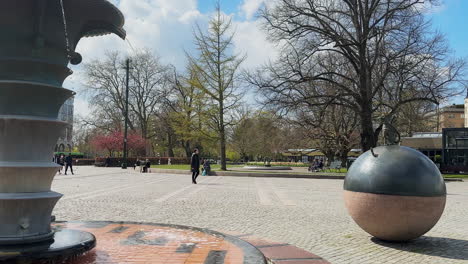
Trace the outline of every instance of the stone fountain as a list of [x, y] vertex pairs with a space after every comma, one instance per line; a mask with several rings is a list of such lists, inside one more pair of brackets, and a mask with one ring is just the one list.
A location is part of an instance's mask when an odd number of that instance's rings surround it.
[[73, 72], [66, 66], [70, 63], [75, 64], [81, 63], [81, 56], [74, 51], [81, 38], [97, 36], [113, 33], [125, 39], [124, 17], [118, 9], [106, 0], [1, 0], [0, 5], [0, 245], [25, 245], [53, 240], [55, 234], [51, 229], [51, 216], [53, 208], [62, 195], [51, 190], [51, 184], [59, 166], [52, 162], [54, 146], [58, 138], [63, 132], [66, 124], [57, 119], [60, 106], [75, 93], [62, 87], [63, 82]]

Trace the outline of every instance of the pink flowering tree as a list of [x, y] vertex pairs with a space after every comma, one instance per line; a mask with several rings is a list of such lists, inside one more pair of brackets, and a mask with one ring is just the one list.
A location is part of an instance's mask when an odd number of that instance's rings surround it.
[[[97, 150], [102, 151], [106, 151], [111, 157], [120, 152], [123, 152], [123, 143], [124, 135], [122, 131], [115, 131], [108, 134], [97, 135], [92, 139], [91, 143]], [[129, 153], [136, 155], [141, 154], [139, 153], [144, 153], [145, 149], [145, 140], [141, 136], [141, 135], [135, 132], [130, 132], [127, 137], [127, 143]]]

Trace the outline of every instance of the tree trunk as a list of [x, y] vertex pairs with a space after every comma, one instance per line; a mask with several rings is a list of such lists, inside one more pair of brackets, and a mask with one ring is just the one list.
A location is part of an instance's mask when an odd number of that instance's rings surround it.
[[174, 157], [174, 145], [173, 138], [171, 134], [170, 130], [167, 131], [168, 143], [168, 157]]
[[189, 141], [185, 141], [183, 144], [184, 149], [186, 153], [186, 157], [189, 158], [191, 158], [192, 152], [191, 146]]
[[341, 150], [340, 154], [341, 166], [342, 168], [346, 168], [347, 167], [348, 155], [349, 149], [347, 149], [342, 151]]
[[146, 157], [151, 156], [152, 145], [148, 137], [148, 132], [147, 125], [143, 124], [140, 126], [141, 130], [142, 138], [144, 139], [145, 143], [145, 151], [144, 156]]
[[361, 120], [361, 147], [363, 152], [367, 151], [376, 146], [376, 140], [374, 132], [372, 116], [372, 104], [373, 103], [369, 102], [361, 106], [360, 118]]
[[335, 157], [334, 153], [329, 153], [331, 154], [326, 154], [326, 158], [327, 158], [326, 162], [324, 163], [328, 168], [331, 164], [331, 162], [333, 162]]
[[372, 118], [363, 113], [361, 116], [361, 147], [363, 152], [370, 150], [373, 147], [375, 147], [375, 143], [374, 134], [372, 123]]
[[226, 144], [225, 129], [224, 118], [224, 114], [223, 107], [224, 109], [223, 101], [221, 101], [220, 104], [220, 108], [219, 112], [220, 118], [220, 129], [219, 133], [220, 139], [220, 148], [221, 166], [221, 170], [225, 171], [227, 170], [226, 159]]
[[342, 157], [340, 158], [341, 160], [341, 166], [342, 168], [346, 168], [347, 166], [347, 155], [346, 157]]

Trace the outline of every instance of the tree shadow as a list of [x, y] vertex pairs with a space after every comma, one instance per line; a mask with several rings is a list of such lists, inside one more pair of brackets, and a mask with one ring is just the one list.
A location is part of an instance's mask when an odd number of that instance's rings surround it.
[[406, 242], [390, 242], [381, 240], [375, 237], [371, 238], [371, 241], [377, 244], [382, 246], [400, 250], [410, 252], [426, 255], [440, 257], [450, 259], [464, 260], [468, 260], [468, 241], [466, 240], [453, 239], [449, 238], [423, 236], [423, 237], [413, 240]]

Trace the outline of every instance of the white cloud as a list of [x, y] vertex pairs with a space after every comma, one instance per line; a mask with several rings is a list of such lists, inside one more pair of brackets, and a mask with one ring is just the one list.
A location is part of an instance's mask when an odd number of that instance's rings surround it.
[[[160, 57], [164, 64], [172, 64], [180, 70], [184, 70], [186, 62], [184, 50], [191, 52], [195, 51], [192, 33], [194, 24], [199, 23], [203, 29], [211, 14], [203, 14], [197, 8], [197, 0], [111, 0], [124, 14], [126, 21], [125, 27], [130, 44], [114, 35], [92, 38], [86, 38], [80, 41], [77, 50], [83, 57], [83, 63], [102, 58], [107, 50], [116, 50], [126, 54], [133, 52], [131, 46], [136, 50], [151, 49]], [[276, 48], [266, 40], [265, 34], [260, 30], [258, 21], [252, 19], [255, 13], [265, 0], [245, 0], [240, 8], [245, 14], [242, 19], [248, 18], [242, 22], [232, 14], [226, 14], [237, 19], [232, 22], [236, 28], [236, 35], [234, 39], [234, 52], [247, 55], [248, 57], [244, 64], [244, 68], [253, 68], [264, 63], [269, 59], [275, 60], [276, 54]], [[85, 97], [80, 90], [85, 83], [82, 72], [82, 66], [71, 66], [76, 73], [67, 79], [64, 86], [78, 92], [75, 105], [77, 114], [86, 115], [91, 113]]]
[[267, 0], [244, 0], [243, 5], [242, 3], [241, 9], [244, 13], [247, 19], [250, 20], [256, 13], [262, 5]]
[[440, 3], [434, 4], [428, 1], [427, 2], [421, 3], [417, 5], [416, 4], [416, 9], [420, 10], [423, 13], [427, 15], [436, 14], [441, 12], [445, 10], [446, 8], [446, 7], [445, 3]]
[[84, 99], [81, 97], [75, 97], [74, 104], [74, 112], [78, 114], [76, 115], [83, 116], [87, 116], [92, 113], [91, 112], [91, 111], [88, 101]]
[[273, 44], [268, 41], [265, 33], [260, 29], [260, 23], [257, 19], [256, 21], [250, 21], [238, 22], [234, 24], [236, 27], [236, 34], [233, 40], [234, 42], [234, 49], [236, 53], [242, 54], [246, 54], [247, 58], [243, 66], [247, 69], [252, 69], [262, 65], [270, 60], [273, 61], [277, 58], [278, 54], [278, 48]]

